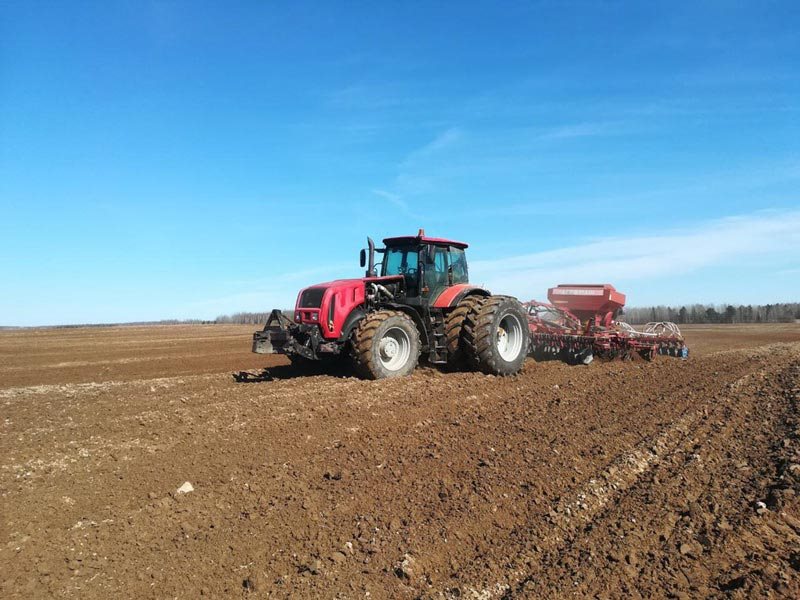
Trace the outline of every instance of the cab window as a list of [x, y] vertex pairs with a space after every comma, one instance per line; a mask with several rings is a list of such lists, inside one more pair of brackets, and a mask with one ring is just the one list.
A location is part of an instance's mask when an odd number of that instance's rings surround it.
[[418, 267], [418, 253], [416, 248], [408, 248], [396, 247], [387, 249], [383, 261], [383, 271], [382, 275], [386, 276], [393, 275], [416, 275]]
[[428, 262], [426, 266], [424, 277], [426, 286], [429, 290], [431, 295], [436, 295], [442, 287], [447, 287], [448, 283], [448, 277], [447, 248], [435, 246], [430, 246], [430, 250], [428, 254]]
[[447, 257], [446, 253], [443, 248], [436, 247], [434, 250], [434, 268], [437, 273], [447, 273]]
[[449, 248], [449, 265], [452, 269], [452, 280], [454, 284], [469, 282], [468, 275], [468, 271], [466, 257], [464, 249], [451, 246]]

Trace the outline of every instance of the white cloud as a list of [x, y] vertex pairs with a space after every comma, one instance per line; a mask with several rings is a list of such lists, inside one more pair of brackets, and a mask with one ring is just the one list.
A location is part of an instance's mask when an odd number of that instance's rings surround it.
[[413, 210], [413, 206], [406, 200], [407, 197], [430, 191], [435, 188], [434, 182], [437, 176], [431, 169], [432, 162], [444, 155], [462, 139], [463, 134], [459, 128], [451, 127], [438, 134], [434, 139], [422, 146], [408, 153], [398, 166], [398, 171], [389, 190], [383, 189], [371, 189], [372, 193], [383, 198], [396, 207], [407, 217], [418, 220], [424, 217]]
[[451, 127], [435, 137], [432, 141], [417, 149], [409, 154], [402, 164], [405, 165], [412, 165], [421, 160], [427, 159], [443, 150], [454, 146], [463, 136], [462, 131], [456, 127]]
[[[624, 292], [629, 291], [633, 282], [655, 282], [671, 276], [679, 276], [716, 266], [734, 266], [744, 261], [763, 263], [767, 272], [795, 280], [800, 261], [800, 210], [788, 211], [766, 211], [709, 221], [687, 229], [662, 231], [652, 235], [636, 235], [591, 240], [579, 245], [491, 260], [470, 261], [470, 280], [498, 293], [510, 293], [524, 300], [532, 298], [544, 299], [544, 290], [559, 283], [614, 283]], [[352, 263], [338, 263], [285, 273], [266, 279], [238, 282], [236, 291], [223, 296], [203, 299], [186, 304], [176, 314], [205, 318], [241, 311], [262, 311], [293, 306], [297, 293], [302, 287], [325, 280], [355, 276]], [[391, 203], [398, 199], [390, 191], [372, 190]]]
[[400, 195], [380, 189], [372, 189], [372, 193], [384, 199], [397, 208], [406, 216], [413, 219], [423, 219], [423, 217], [412, 210], [408, 203]]
[[372, 189], [372, 193], [386, 200], [397, 207], [405, 211], [408, 211], [408, 204], [402, 199], [400, 195], [380, 189]]
[[285, 309], [293, 307], [298, 293], [304, 287], [333, 279], [358, 276], [352, 272], [353, 263], [338, 263], [319, 266], [313, 268], [294, 271], [277, 275], [268, 279], [256, 279], [238, 282], [239, 291], [221, 296], [206, 298], [190, 302], [180, 308], [178, 314], [189, 315], [193, 318], [211, 319], [219, 315], [237, 312], [265, 312], [275, 308]]
[[605, 238], [574, 246], [499, 259], [471, 262], [471, 280], [484, 285], [495, 292], [507, 293], [526, 298], [559, 283], [590, 283], [642, 281], [695, 272], [711, 266], [736, 266], [738, 261], [757, 259], [767, 265], [772, 258], [785, 264], [786, 259], [800, 262], [800, 210], [790, 211], [765, 211], [711, 221], [688, 229], [664, 231], [651, 235]]
[[557, 127], [546, 132], [538, 137], [539, 140], [554, 140], [576, 138], [616, 135], [630, 132], [631, 128], [619, 122], [587, 122]]

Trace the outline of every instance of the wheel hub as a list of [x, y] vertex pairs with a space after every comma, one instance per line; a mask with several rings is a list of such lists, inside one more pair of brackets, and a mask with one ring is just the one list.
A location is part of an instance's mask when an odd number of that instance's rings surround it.
[[389, 359], [393, 358], [397, 354], [398, 350], [398, 345], [396, 340], [388, 337], [381, 340], [380, 345], [380, 351], [383, 357]]
[[397, 371], [403, 368], [409, 362], [411, 355], [411, 342], [407, 333], [401, 327], [393, 327], [388, 329], [378, 343], [378, 357], [383, 367], [390, 371]]
[[523, 349], [524, 337], [522, 324], [514, 315], [508, 314], [501, 321], [497, 329], [496, 345], [498, 352], [503, 359], [509, 361], [515, 360]]

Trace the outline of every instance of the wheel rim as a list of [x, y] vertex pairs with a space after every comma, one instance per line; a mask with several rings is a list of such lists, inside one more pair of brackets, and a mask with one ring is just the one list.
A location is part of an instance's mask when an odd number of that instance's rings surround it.
[[379, 342], [379, 358], [383, 367], [390, 371], [397, 371], [407, 364], [411, 353], [411, 342], [409, 336], [406, 331], [398, 327], [391, 327], [386, 332]]
[[496, 345], [498, 352], [503, 360], [510, 362], [516, 359], [521, 352], [524, 339], [522, 325], [519, 319], [513, 314], [507, 314], [501, 320], [498, 328]]

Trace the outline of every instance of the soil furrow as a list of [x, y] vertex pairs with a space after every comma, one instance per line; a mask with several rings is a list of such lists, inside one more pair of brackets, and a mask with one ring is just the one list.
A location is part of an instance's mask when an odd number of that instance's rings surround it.
[[[520, 375], [509, 379], [423, 368], [407, 378], [372, 382], [348, 377], [300, 377], [278, 357], [261, 383], [236, 383], [230, 373], [257, 364], [249, 353], [250, 328], [228, 328], [215, 343], [215, 329], [182, 327], [61, 333], [54, 330], [0, 336], [0, 355], [16, 349], [14, 366], [30, 363], [30, 372], [13, 369], [14, 381], [1, 381], [0, 513], [0, 596], [7, 597], [309, 597], [542, 597], [794, 593], [797, 583], [795, 482], [798, 474], [796, 403], [800, 328], [721, 334], [717, 346], [706, 332], [691, 359], [601, 363], [578, 367], [529, 361]], [[62, 369], [36, 369], [52, 362], [85, 362]], [[147, 356], [148, 346], [165, 360], [127, 360]], [[190, 494], [176, 493], [186, 480], [195, 488]], [[53, 347], [64, 344], [64, 356], [54, 360]], [[764, 345], [765, 337], [786, 343]]]

